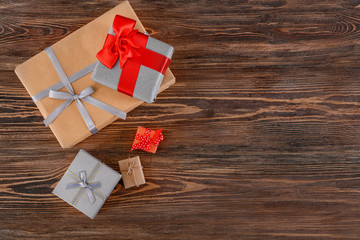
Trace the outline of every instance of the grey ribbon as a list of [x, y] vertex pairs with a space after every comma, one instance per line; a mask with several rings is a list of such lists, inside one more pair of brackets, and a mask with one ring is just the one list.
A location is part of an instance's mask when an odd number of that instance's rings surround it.
[[126, 119], [126, 113], [105, 103], [98, 100], [90, 96], [94, 91], [92, 87], [89, 87], [83, 90], [79, 94], [75, 94], [70, 81], [63, 69], [59, 61], [51, 47], [44, 49], [48, 56], [59, 76], [62, 84], [69, 92], [63, 92], [50, 89], [49, 92], [49, 97], [51, 98], [67, 100], [58, 107], [44, 120], [44, 124], [47, 126], [53, 122], [75, 99], [75, 101], [78, 109], [82, 117], [90, 132], [93, 134], [99, 132], [85, 107], [82, 101], [84, 101], [95, 106], [116, 116], [123, 119]]
[[[51, 86], [32, 96], [32, 98], [35, 103], [38, 101], [39, 101], [44, 98], [49, 96], [50, 90], [59, 90], [63, 88], [65, 86], [64, 85], [61, 81]], [[83, 77], [88, 74], [92, 72], [93, 72], [94, 69], [97, 63], [97, 61], [69, 76], [68, 78], [70, 82], [71, 83], [72, 83]]]
[[80, 177], [80, 181], [76, 182], [68, 183], [66, 187], [66, 189], [72, 189], [77, 188], [84, 189], [86, 192], [90, 202], [92, 204], [96, 201], [95, 198], [93, 191], [94, 189], [98, 188], [102, 187], [101, 186], [100, 182], [88, 183], [87, 184], [86, 172], [84, 171], [80, 171], [79, 173]]
[[52, 98], [65, 100], [67, 100], [63, 103], [52, 112], [49, 115], [44, 121], [44, 124], [47, 126], [55, 120], [71, 103], [75, 100], [79, 111], [87, 126], [90, 132], [93, 134], [97, 133], [98, 131], [91, 117], [90, 116], [81, 100], [86, 100], [83, 98], [90, 97], [88, 96], [94, 92], [94, 91], [92, 87], [88, 87], [80, 92], [78, 95], [72, 94], [71, 93], [58, 91], [50, 90], [49, 97]]

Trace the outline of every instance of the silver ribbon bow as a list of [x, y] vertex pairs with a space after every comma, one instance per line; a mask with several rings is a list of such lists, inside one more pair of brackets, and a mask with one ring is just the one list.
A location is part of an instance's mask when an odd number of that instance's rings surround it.
[[99, 132], [85, 107], [82, 101], [84, 101], [95, 106], [116, 116], [120, 118], [125, 119], [126, 117], [126, 113], [105, 103], [98, 100], [90, 96], [94, 91], [93, 87], [89, 87], [83, 90], [79, 94], [75, 94], [69, 79], [63, 69], [60, 63], [51, 47], [45, 48], [45, 50], [59, 76], [61, 81], [65, 87], [69, 91], [67, 92], [52, 90], [49, 91], [49, 97], [56, 99], [67, 100], [58, 107], [44, 120], [44, 124], [47, 126], [53, 122], [71, 103], [75, 100], [79, 111], [82, 117], [90, 132], [93, 134]]
[[66, 189], [70, 189], [79, 188], [85, 189], [86, 192], [90, 202], [92, 204], [96, 201], [95, 198], [93, 191], [93, 189], [100, 188], [101, 186], [100, 182], [97, 182], [87, 183], [86, 172], [84, 171], [79, 171], [80, 181], [76, 182], [68, 183], [66, 187]]
[[65, 92], [50, 90], [49, 95], [50, 98], [58, 99], [67, 100], [54, 110], [44, 121], [45, 125], [47, 126], [55, 120], [71, 103], [75, 100], [78, 109], [88, 128], [91, 133], [94, 134], [98, 132], [98, 131], [91, 117], [90, 116], [81, 100], [86, 101], [86, 98], [94, 92], [93, 87], [89, 87], [83, 90], [77, 95], [72, 92]]

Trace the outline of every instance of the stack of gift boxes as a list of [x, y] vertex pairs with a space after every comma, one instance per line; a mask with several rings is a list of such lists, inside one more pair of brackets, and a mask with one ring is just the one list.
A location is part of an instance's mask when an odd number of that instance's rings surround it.
[[[150, 103], [154, 102], [158, 93], [163, 91], [175, 83], [175, 77], [168, 68], [174, 51], [173, 47], [148, 35], [128, 2], [125, 1], [108, 12], [26, 61], [14, 70], [44, 117], [44, 124], [50, 128], [62, 147], [66, 148], [71, 147], [100, 130], [119, 118], [125, 119], [128, 112], [145, 102]], [[115, 171], [85, 151], [81, 149], [53, 191], [53, 193], [91, 218], [94, 218], [122, 177], [125, 188], [146, 184], [139, 156], [119, 161], [119, 170]], [[155, 153], [159, 144], [163, 140], [162, 129], [156, 130], [138, 127], [131, 150], [139, 149], [150, 152]]]

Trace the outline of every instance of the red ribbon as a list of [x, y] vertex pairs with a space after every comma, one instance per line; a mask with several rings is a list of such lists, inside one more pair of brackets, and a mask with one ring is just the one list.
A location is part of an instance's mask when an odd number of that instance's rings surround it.
[[151, 139], [150, 137], [151, 131], [150, 129], [146, 129], [144, 135], [138, 134], [136, 134], [135, 139], [140, 140], [142, 141], [138, 143], [133, 145], [131, 149], [131, 151], [137, 149], [145, 150], [150, 150], [151, 146], [151, 144], [153, 144], [157, 147], [159, 144], [164, 138], [163, 139], [163, 134], [161, 133], [162, 129], [156, 130], [154, 135]]
[[119, 15], [116, 15], [112, 26], [115, 36], [108, 34], [103, 47], [96, 55], [99, 61], [107, 67], [112, 69], [119, 58], [120, 66], [122, 70], [117, 90], [131, 96], [133, 95], [134, 90], [141, 64], [164, 74], [166, 71], [170, 63], [170, 59], [163, 55], [145, 48], [149, 37], [133, 29], [135, 27], [136, 21]]

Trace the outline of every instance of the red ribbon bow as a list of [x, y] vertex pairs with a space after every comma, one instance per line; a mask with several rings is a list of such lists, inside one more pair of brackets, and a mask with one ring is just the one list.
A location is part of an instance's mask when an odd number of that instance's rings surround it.
[[150, 139], [151, 130], [147, 128], [144, 135], [138, 134], [136, 134], [135, 139], [141, 140], [141, 142], [134, 145], [133, 146], [131, 149], [131, 151], [137, 149], [146, 150], [150, 150], [151, 146], [151, 144], [155, 144], [157, 147], [161, 141], [165, 138], [163, 138], [163, 134], [161, 133], [162, 129], [156, 130], [154, 136], [151, 138]]
[[124, 68], [123, 67], [128, 59], [131, 58], [140, 56], [140, 53], [135, 49], [140, 47], [134, 37], [138, 30], [133, 30], [136, 22], [133, 20], [117, 15], [116, 15], [114, 20], [113, 29], [115, 36], [108, 34], [103, 47], [96, 55], [99, 60], [106, 66], [109, 68], [113, 68], [119, 58], [120, 60], [120, 68]]
[[98, 52], [96, 56], [100, 62], [110, 69], [112, 69], [119, 58], [120, 66], [122, 70], [118, 84], [117, 90], [126, 94], [132, 96], [134, 91], [141, 65], [145, 66], [149, 68], [164, 74], [170, 63], [170, 59], [163, 55], [146, 48], [149, 36], [141, 33], [133, 29], [136, 25], [136, 21], [119, 15], [116, 15], [112, 25], [115, 36], [108, 34], [105, 41], [103, 48]]

